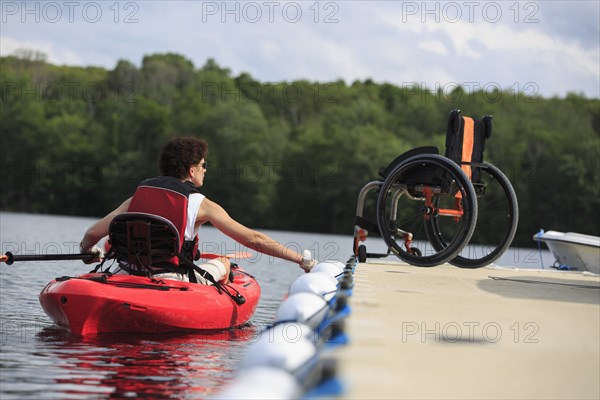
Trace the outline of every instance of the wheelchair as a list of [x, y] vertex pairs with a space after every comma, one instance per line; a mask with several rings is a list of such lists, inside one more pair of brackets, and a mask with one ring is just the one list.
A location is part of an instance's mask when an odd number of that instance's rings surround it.
[[[492, 135], [492, 117], [488, 115], [479, 120], [462, 116], [460, 110], [452, 110], [449, 116], [446, 133], [445, 156], [440, 155], [437, 146], [419, 147], [401, 154], [386, 167], [379, 170], [380, 180], [369, 182], [359, 192], [355, 222], [353, 251], [360, 262], [393, 254], [405, 262], [419, 267], [430, 267], [448, 262], [461, 268], [478, 268], [493, 263], [508, 249], [515, 235], [518, 223], [518, 206], [516, 194], [508, 178], [494, 165], [483, 160], [485, 143]], [[387, 247], [387, 253], [368, 253], [364, 243], [369, 233], [381, 235]], [[376, 207], [376, 223], [363, 216], [368, 194], [373, 191], [377, 194]]]

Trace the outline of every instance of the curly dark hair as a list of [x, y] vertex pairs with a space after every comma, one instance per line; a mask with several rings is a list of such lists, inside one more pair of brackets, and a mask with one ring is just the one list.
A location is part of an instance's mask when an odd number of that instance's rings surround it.
[[159, 160], [159, 169], [160, 175], [174, 177], [181, 180], [186, 178], [190, 167], [197, 164], [203, 159], [205, 159], [208, 153], [208, 144], [202, 139], [191, 137], [175, 137], [167, 142], [162, 149]]

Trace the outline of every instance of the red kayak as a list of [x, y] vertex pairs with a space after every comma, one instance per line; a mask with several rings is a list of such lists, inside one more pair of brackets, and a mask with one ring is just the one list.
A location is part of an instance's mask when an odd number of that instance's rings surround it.
[[242, 325], [252, 317], [260, 297], [261, 288], [252, 276], [238, 268], [233, 271], [234, 279], [232, 283], [219, 289], [215, 286], [170, 280], [128, 275], [112, 275], [92, 273], [74, 277], [64, 277], [53, 280], [42, 291], [39, 297], [42, 307], [46, 313], [57, 325], [68, 329], [74, 334], [82, 336], [94, 335], [98, 333], [125, 332], [132, 333], [159, 333], [193, 331], [218, 331]]

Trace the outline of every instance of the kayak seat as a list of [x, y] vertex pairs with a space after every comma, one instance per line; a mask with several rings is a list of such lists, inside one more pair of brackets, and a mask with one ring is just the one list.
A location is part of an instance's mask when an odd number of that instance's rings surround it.
[[111, 247], [115, 253], [114, 258], [121, 262], [126, 262], [130, 268], [134, 266], [137, 272], [141, 272], [145, 275], [150, 275], [156, 272], [153, 267], [166, 263], [173, 265], [180, 251], [180, 236], [176, 227], [168, 220], [160, 216], [142, 213], [127, 213], [118, 214], [112, 221], [109, 228], [109, 239]]

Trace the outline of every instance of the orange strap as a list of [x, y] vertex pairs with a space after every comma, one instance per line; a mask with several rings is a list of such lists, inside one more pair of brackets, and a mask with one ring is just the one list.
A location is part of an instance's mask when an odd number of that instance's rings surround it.
[[[463, 135], [462, 158], [462, 162], [470, 163], [472, 161], [472, 157], [474, 142], [474, 120], [469, 117], [463, 117], [464, 126], [463, 129]], [[461, 166], [464, 171], [470, 180], [472, 175], [471, 165], [467, 165], [463, 164]]]

